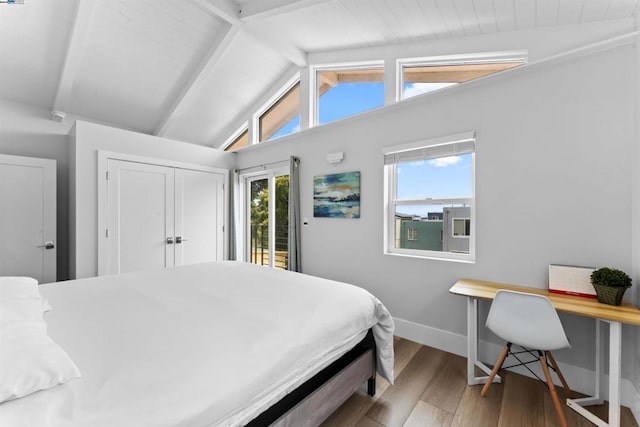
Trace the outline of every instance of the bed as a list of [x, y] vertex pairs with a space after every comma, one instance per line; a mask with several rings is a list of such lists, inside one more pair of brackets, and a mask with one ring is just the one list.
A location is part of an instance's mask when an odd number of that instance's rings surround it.
[[375, 370], [388, 380], [393, 380], [393, 322], [386, 308], [370, 293], [355, 286], [306, 275], [237, 262], [219, 262], [41, 285], [38, 290], [53, 309], [43, 314], [49, 336], [69, 355], [83, 376], [58, 386], [0, 404], [0, 426], [105, 426], [124, 425], [185, 426], [298, 425], [319, 423], [336, 406], [321, 408], [328, 396], [347, 396], [366, 381], [371, 394], [374, 390]]

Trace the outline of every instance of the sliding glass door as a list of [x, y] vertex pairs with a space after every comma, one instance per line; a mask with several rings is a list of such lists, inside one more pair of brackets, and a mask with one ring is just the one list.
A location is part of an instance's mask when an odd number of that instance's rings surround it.
[[283, 269], [288, 269], [288, 208], [289, 178], [288, 171], [280, 171], [265, 172], [245, 177], [246, 211], [246, 219], [245, 230], [247, 254], [246, 259], [251, 263]]

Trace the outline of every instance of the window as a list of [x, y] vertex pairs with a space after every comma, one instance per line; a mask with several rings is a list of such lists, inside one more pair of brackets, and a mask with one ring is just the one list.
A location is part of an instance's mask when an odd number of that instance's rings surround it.
[[451, 56], [447, 57], [426, 58], [422, 60], [410, 59], [398, 61], [401, 80], [399, 99], [404, 99], [482, 77], [522, 65], [526, 62], [522, 53], [516, 54], [512, 53], [501, 55], [474, 55], [466, 57]]
[[257, 121], [258, 131], [258, 142], [262, 142], [300, 131], [300, 84], [298, 79], [291, 85], [285, 85], [284, 93], [275, 99], [266, 110], [259, 114]]
[[452, 218], [453, 223], [452, 226], [453, 233], [453, 237], [470, 237], [470, 218]]
[[[497, 52], [445, 55], [416, 58], [392, 58], [362, 62], [317, 65], [309, 66], [308, 82], [304, 81], [301, 89], [299, 72], [295, 73], [286, 83], [278, 88], [267, 102], [262, 102], [251, 109], [247, 134], [234, 133], [228, 140], [232, 141], [226, 149], [232, 150], [295, 133], [304, 129], [336, 121], [381, 107], [393, 100], [398, 101], [511, 69], [526, 64], [528, 52], [524, 51]], [[385, 89], [385, 81], [395, 81]], [[395, 64], [395, 71], [385, 74]]]
[[223, 149], [226, 151], [232, 151], [249, 145], [248, 128], [244, 128], [244, 130], [239, 133], [239, 135], [232, 139], [232, 141]]
[[315, 88], [316, 124], [323, 124], [338, 120], [352, 115], [380, 107], [384, 105], [384, 69], [382, 63], [371, 64], [347, 67], [315, 68]]
[[474, 215], [474, 188], [475, 138], [473, 132], [384, 148], [386, 206], [385, 214], [385, 253], [467, 261], [473, 261], [475, 256]]
[[276, 170], [244, 175], [245, 203], [245, 234], [246, 250], [245, 259], [251, 263], [273, 267], [286, 270], [288, 266], [288, 218], [289, 174], [288, 170]]

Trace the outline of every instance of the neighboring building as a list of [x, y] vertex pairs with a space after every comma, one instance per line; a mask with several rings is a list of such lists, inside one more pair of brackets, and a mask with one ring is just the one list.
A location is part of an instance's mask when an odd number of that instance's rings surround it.
[[442, 221], [443, 219], [443, 212], [429, 212], [426, 219], [431, 220], [438, 220]]
[[443, 246], [442, 250], [446, 252], [455, 252], [468, 253], [470, 245], [470, 237], [471, 233], [470, 226], [470, 207], [451, 207], [443, 209]]
[[443, 247], [442, 240], [442, 230], [443, 228], [441, 220], [429, 220], [419, 219], [415, 220], [403, 220], [401, 223], [400, 238], [401, 242], [399, 247], [407, 249], [414, 249], [438, 251], [442, 251]]
[[469, 253], [470, 227], [470, 207], [449, 207], [443, 209], [443, 212], [429, 212], [426, 218], [407, 215], [396, 215], [396, 234], [399, 238], [396, 242], [396, 247], [407, 249], [414, 249], [438, 251]]

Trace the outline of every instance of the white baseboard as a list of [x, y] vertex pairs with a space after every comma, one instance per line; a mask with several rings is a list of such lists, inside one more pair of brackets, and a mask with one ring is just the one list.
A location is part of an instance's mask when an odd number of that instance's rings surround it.
[[466, 357], [467, 346], [466, 341], [466, 336], [461, 335], [419, 324], [395, 317], [394, 316], [395, 330], [395, 335], [418, 343], [442, 350], [451, 353]]
[[[466, 357], [467, 347], [467, 336], [430, 327], [394, 317], [396, 336], [451, 353]], [[557, 362], [571, 389], [589, 395], [594, 395], [595, 371], [590, 370], [563, 363]], [[640, 392], [629, 379], [622, 378], [621, 385], [621, 404], [630, 408], [636, 420], [640, 423]], [[480, 340], [478, 347], [478, 358], [491, 366], [498, 356], [502, 347], [501, 345]], [[608, 400], [608, 375], [603, 375], [601, 382], [604, 386], [601, 391], [601, 398]], [[524, 368], [516, 368], [512, 371], [530, 377], [534, 376]], [[536, 373], [542, 377], [543, 375], [539, 367], [531, 366]]]

